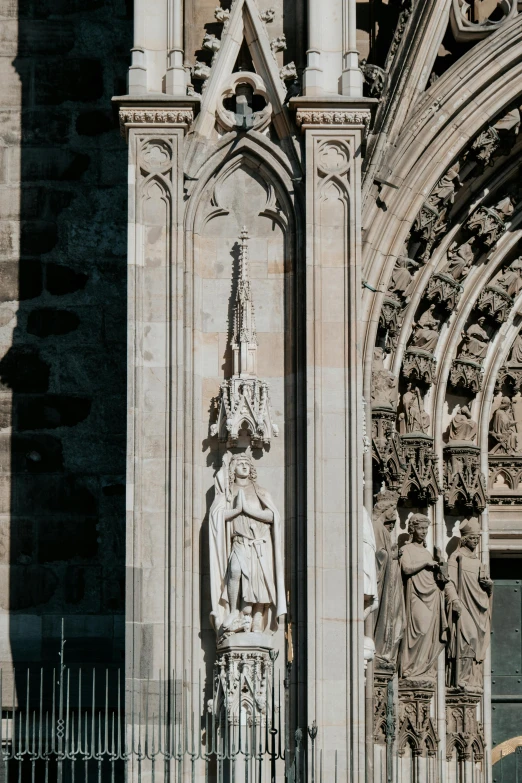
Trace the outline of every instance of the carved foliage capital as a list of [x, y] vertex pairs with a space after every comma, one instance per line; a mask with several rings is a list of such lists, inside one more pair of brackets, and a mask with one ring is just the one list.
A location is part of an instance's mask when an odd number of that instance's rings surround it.
[[340, 126], [362, 126], [364, 130], [369, 125], [371, 117], [370, 111], [362, 109], [356, 110], [348, 110], [324, 109], [318, 110], [298, 109], [296, 115], [296, 124], [304, 130], [308, 127], [317, 128], [321, 126], [325, 127]]
[[166, 125], [185, 128], [189, 127], [193, 121], [194, 117], [194, 112], [192, 108], [173, 109], [149, 108], [121, 108], [119, 113], [120, 127], [121, 135], [125, 138], [130, 126], [147, 126]]

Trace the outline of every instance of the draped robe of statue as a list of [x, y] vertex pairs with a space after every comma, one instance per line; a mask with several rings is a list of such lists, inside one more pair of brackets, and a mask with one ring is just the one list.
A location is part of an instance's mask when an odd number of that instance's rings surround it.
[[[451, 556], [448, 561], [449, 581], [445, 587], [446, 598], [449, 604], [448, 618], [450, 630], [450, 639], [447, 654], [449, 663], [447, 675], [447, 685], [454, 685], [455, 663], [458, 654], [460, 661], [460, 671], [458, 685], [473, 688], [481, 688], [483, 680], [482, 664], [490, 641], [491, 611], [491, 598], [479, 583], [481, 563], [477, 555], [464, 546], [460, 546]], [[456, 615], [451, 609], [452, 601], [460, 600], [462, 608], [459, 623]], [[459, 581], [458, 557], [461, 565], [460, 595], [458, 591]]]
[[374, 522], [374, 527], [376, 546], [378, 605], [375, 621], [374, 636], [377, 660], [377, 667], [381, 666], [386, 669], [395, 670], [399, 646], [404, 632], [405, 618], [403, 588], [396, 547], [392, 543], [391, 536], [385, 525], [377, 518]]
[[496, 442], [490, 452], [491, 454], [501, 453], [513, 455], [517, 452], [517, 439], [516, 435], [515, 422], [508, 403], [502, 403], [500, 407], [494, 412], [491, 422], [490, 433]]
[[449, 441], [472, 441], [476, 438], [478, 426], [476, 422], [472, 420], [471, 416], [468, 412], [467, 405], [461, 411], [456, 413], [452, 419], [449, 426]]
[[432, 353], [435, 349], [440, 336], [439, 331], [440, 323], [432, 314], [432, 308], [430, 308], [422, 314], [418, 321], [418, 326], [414, 336], [412, 345]]
[[[364, 604], [364, 620], [372, 612], [377, 609], [378, 593], [377, 578], [376, 555], [376, 545], [374, 529], [369, 514], [363, 506], [363, 582]], [[364, 659], [367, 661], [374, 659], [375, 647], [374, 640], [364, 635]]]
[[489, 336], [485, 330], [478, 324], [471, 324], [466, 331], [466, 338], [467, 340], [462, 351], [462, 356], [469, 359], [481, 361], [485, 358], [488, 348], [489, 340]]
[[[240, 596], [245, 602], [269, 604], [267, 630], [273, 632], [277, 631], [277, 619], [287, 612], [284, 582], [282, 543], [282, 527], [279, 513], [269, 493], [252, 481], [258, 499], [262, 508], [268, 508], [273, 514], [273, 523], [266, 524], [242, 514], [229, 521], [225, 521], [225, 510], [232, 508], [233, 496], [228, 484], [228, 462], [218, 471], [215, 481], [215, 498], [210, 509], [209, 522], [210, 575], [211, 587], [211, 621], [218, 634], [230, 610], [228, 597], [227, 578], [230, 557], [233, 549], [241, 565], [242, 575]], [[234, 542], [234, 533], [239, 534]]]
[[405, 584], [405, 601], [406, 623], [400, 651], [400, 677], [417, 680], [435, 680], [437, 659], [444, 646], [447, 633], [447, 624], [444, 603], [444, 594], [436, 582], [433, 570], [425, 567], [434, 560], [424, 545], [411, 542], [405, 545], [401, 550], [400, 564]]

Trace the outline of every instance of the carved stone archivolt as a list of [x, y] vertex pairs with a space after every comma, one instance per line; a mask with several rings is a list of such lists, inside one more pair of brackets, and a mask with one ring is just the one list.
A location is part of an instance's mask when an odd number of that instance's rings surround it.
[[421, 504], [434, 504], [441, 491], [437, 467], [438, 459], [433, 448], [433, 438], [419, 433], [401, 436], [402, 457], [406, 466], [402, 474], [399, 492], [401, 499], [410, 499], [415, 500]]

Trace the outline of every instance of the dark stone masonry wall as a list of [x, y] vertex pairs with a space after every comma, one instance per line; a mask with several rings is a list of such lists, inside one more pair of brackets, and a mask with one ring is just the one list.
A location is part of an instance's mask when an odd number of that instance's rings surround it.
[[57, 664], [62, 616], [65, 620], [66, 663], [122, 664], [123, 652], [125, 501], [124, 491], [126, 403], [126, 286], [127, 154], [110, 101], [112, 95], [124, 93], [131, 40], [131, 0], [0, 0], [0, 665]]

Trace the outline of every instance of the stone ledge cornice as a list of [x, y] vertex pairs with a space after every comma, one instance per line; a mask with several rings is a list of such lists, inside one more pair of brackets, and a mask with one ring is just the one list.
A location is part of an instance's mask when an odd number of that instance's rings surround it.
[[377, 99], [368, 98], [361, 98], [351, 99], [345, 96], [334, 96], [309, 97], [305, 96], [291, 99], [290, 108], [296, 110], [296, 124], [304, 131], [308, 128], [321, 129], [342, 128], [356, 128], [366, 130], [370, 122], [372, 113], [371, 109], [378, 103]]
[[200, 102], [199, 96], [173, 96], [162, 94], [152, 94], [125, 96], [117, 96], [112, 99], [119, 107], [120, 133], [126, 139], [130, 128], [145, 128], [153, 126], [165, 126], [187, 130], [193, 121]]

